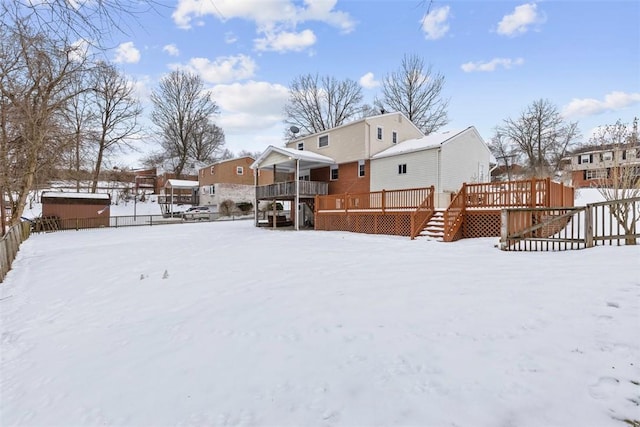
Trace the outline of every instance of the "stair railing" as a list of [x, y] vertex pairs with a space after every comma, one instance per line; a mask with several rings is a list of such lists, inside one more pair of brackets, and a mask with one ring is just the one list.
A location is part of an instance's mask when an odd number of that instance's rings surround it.
[[435, 187], [431, 186], [428, 190], [428, 195], [421, 204], [417, 207], [415, 211], [411, 213], [411, 234], [410, 236], [413, 241], [423, 229], [435, 212], [434, 205], [434, 197]]

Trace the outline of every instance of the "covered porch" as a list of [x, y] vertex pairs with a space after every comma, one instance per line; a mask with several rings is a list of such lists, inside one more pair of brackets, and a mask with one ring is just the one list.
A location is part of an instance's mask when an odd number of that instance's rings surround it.
[[[256, 226], [266, 225], [275, 228], [279, 226], [293, 226], [297, 231], [302, 226], [312, 224], [315, 207], [315, 196], [328, 194], [328, 182], [312, 181], [303, 178], [300, 171], [329, 166], [336, 163], [332, 158], [305, 151], [269, 146], [251, 166], [254, 171], [256, 192], [255, 215]], [[261, 184], [259, 170], [268, 170], [273, 172], [273, 183]], [[261, 201], [264, 206], [268, 201], [270, 210], [265, 212], [260, 210]], [[277, 209], [285, 204], [290, 204], [288, 217], [284, 209]], [[277, 178], [287, 177], [277, 182]]]
[[158, 202], [160, 206], [163, 216], [168, 216], [172, 217], [177, 213], [176, 206], [185, 205], [198, 205], [198, 191], [199, 185], [198, 181], [183, 180], [177, 179], [168, 179], [163, 188], [161, 194], [158, 198]]

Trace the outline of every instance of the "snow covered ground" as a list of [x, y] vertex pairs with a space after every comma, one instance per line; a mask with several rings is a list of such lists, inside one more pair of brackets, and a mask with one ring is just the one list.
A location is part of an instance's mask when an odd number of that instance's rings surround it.
[[0, 426], [80, 425], [159, 426], [253, 425], [266, 426], [626, 426], [622, 420], [640, 420], [640, 246], [606, 247], [554, 253], [503, 252], [493, 247], [498, 239], [471, 239], [447, 244], [426, 240], [332, 232], [255, 229], [249, 221], [38, 234], [25, 241], [0, 291]]

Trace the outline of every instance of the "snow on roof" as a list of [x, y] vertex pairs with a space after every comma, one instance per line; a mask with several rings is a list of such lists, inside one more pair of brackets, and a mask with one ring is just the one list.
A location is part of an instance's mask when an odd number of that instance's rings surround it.
[[277, 147], [270, 145], [250, 167], [253, 169], [259, 168], [262, 162], [273, 152], [275, 152], [287, 156], [290, 160], [296, 159], [309, 162], [331, 164], [336, 164], [335, 160], [329, 157], [308, 151], [287, 148]]
[[110, 195], [106, 193], [86, 193], [68, 192], [48, 191], [42, 193], [42, 197], [55, 198], [62, 198], [85, 199], [93, 199], [110, 200]]
[[373, 156], [372, 159], [382, 158], [411, 152], [431, 149], [439, 147], [449, 140], [470, 128], [462, 130], [452, 130], [440, 133], [433, 133], [421, 138], [412, 139], [401, 142], [392, 147], [385, 150]]
[[165, 185], [165, 187], [169, 186], [175, 188], [190, 188], [199, 187], [199, 182], [197, 181], [184, 180], [176, 179], [169, 179]]

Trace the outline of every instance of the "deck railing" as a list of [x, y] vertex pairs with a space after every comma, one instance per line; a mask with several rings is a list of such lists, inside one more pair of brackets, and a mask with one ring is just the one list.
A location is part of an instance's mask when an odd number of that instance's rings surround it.
[[158, 195], [158, 204], [173, 204], [180, 205], [184, 204], [197, 205], [198, 201], [197, 197], [191, 194], [186, 195], [174, 194], [173, 196], [169, 195]]
[[[296, 196], [296, 181], [288, 181], [286, 182], [280, 182], [268, 185], [260, 186], [256, 187], [256, 197], [258, 200], [265, 199], [272, 199], [280, 197], [292, 198]], [[312, 181], [307, 181], [299, 180], [299, 194], [305, 196], [326, 195], [328, 192], [328, 182]]]
[[460, 231], [463, 223], [465, 211], [471, 209], [497, 210], [507, 208], [526, 207], [530, 208], [543, 207], [572, 207], [574, 203], [574, 192], [573, 188], [554, 182], [549, 178], [539, 179], [534, 178], [527, 180], [469, 184], [465, 183], [449, 205], [444, 214], [444, 235], [443, 240], [449, 242], [459, 239], [461, 235]]
[[411, 234], [410, 236], [412, 240], [421, 232], [429, 220], [432, 216], [434, 212], [434, 199], [435, 187], [431, 185], [428, 196], [424, 200], [418, 207], [411, 215]]
[[316, 202], [316, 211], [340, 211], [344, 212], [353, 211], [380, 211], [383, 213], [386, 211], [405, 211], [414, 210], [421, 206], [425, 200], [429, 197], [433, 198], [433, 187], [418, 188], [399, 190], [384, 190], [367, 193], [351, 194], [341, 194], [321, 196], [317, 197]]

